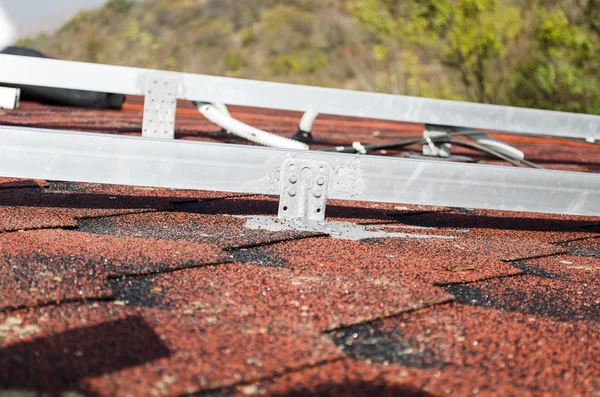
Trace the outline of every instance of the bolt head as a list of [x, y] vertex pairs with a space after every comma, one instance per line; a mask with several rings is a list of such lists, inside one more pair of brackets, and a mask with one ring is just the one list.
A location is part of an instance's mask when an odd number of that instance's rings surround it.
[[291, 197], [295, 197], [297, 193], [295, 189], [290, 189], [288, 192]]
[[297, 183], [298, 180], [296, 176], [293, 175], [289, 177], [289, 182], [291, 182], [293, 184]]
[[319, 186], [323, 186], [325, 183], [325, 179], [322, 177], [318, 177], [316, 181]]
[[319, 198], [322, 197], [323, 192], [319, 190], [316, 191], [315, 190], [313, 194], [315, 198]]

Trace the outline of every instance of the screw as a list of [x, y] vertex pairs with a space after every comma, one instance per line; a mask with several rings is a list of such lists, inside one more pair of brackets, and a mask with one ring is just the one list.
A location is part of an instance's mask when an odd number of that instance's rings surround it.
[[297, 177], [293, 175], [289, 177], [289, 181], [293, 184], [295, 184], [297, 181]]
[[322, 197], [322, 191], [318, 190], [313, 193], [313, 194], [315, 198], [319, 198]]
[[292, 197], [296, 196], [297, 193], [295, 189], [290, 189], [289, 191], [289, 195]]
[[325, 183], [325, 179], [322, 177], [318, 177], [316, 181], [319, 186], [323, 186]]

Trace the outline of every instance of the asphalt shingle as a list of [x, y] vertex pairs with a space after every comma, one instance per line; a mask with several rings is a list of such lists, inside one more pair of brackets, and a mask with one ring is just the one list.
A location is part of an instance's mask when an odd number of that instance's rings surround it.
[[[0, 178], [0, 392], [54, 395], [129, 396], [164, 395], [280, 395], [289, 396], [403, 395], [426, 396], [453, 395], [568, 395], [597, 396], [600, 390], [599, 341], [600, 295], [598, 291], [600, 218], [329, 200], [326, 219], [334, 224], [361, 225], [365, 237], [349, 241], [324, 230], [271, 230], [249, 227], [248, 217], [275, 217], [278, 207], [277, 198], [211, 192]], [[122, 111], [75, 109], [25, 103], [16, 111], [0, 110], [0, 123], [140, 136], [143, 98], [131, 97]], [[379, 143], [422, 135], [422, 126], [382, 121], [321, 115], [315, 124], [316, 149], [354, 142]], [[526, 152], [528, 158], [550, 168], [600, 172], [600, 156], [596, 147], [576, 141], [552, 146], [538, 140], [509, 137], [511, 144]], [[179, 101], [176, 138], [220, 142], [244, 143], [203, 119], [189, 102]], [[295, 130], [301, 113], [231, 106], [233, 115], [258, 127], [289, 137]], [[452, 152], [472, 162], [499, 163], [485, 155], [455, 147]]]

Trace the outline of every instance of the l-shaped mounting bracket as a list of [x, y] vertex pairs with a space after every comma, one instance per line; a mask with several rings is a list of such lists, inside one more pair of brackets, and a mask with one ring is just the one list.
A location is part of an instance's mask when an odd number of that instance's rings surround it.
[[281, 166], [280, 183], [280, 197], [278, 217], [281, 219], [298, 221], [303, 222], [324, 220], [327, 201], [331, 167], [327, 162], [321, 161], [292, 158], [285, 161]]

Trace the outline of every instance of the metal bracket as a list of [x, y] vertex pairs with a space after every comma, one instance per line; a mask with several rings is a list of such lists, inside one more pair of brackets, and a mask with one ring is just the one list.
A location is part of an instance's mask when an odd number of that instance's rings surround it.
[[20, 96], [20, 89], [16, 88], [0, 87], [0, 108], [12, 110], [18, 108], [19, 104]]
[[427, 142], [427, 143], [423, 145], [422, 150], [423, 155], [428, 156], [438, 157], [442, 157], [446, 158], [451, 156], [451, 149], [452, 145], [448, 143], [438, 144], [433, 142], [430, 138], [433, 138], [445, 136], [449, 136], [451, 131], [450, 127], [426, 124], [423, 135]]
[[292, 158], [287, 160], [282, 164], [280, 178], [280, 197], [278, 217], [280, 219], [292, 220], [304, 222], [313, 221], [323, 221], [325, 217], [326, 203], [328, 195], [328, 190], [331, 168], [327, 162], [311, 160], [296, 159]]
[[144, 110], [142, 132], [143, 137], [170, 139], [174, 139], [175, 121], [177, 101], [177, 94], [180, 80], [176, 77], [166, 76], [160, 73], [153, 73], [148, 76], [145, 94]]

